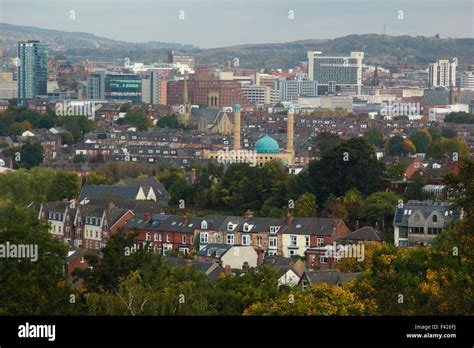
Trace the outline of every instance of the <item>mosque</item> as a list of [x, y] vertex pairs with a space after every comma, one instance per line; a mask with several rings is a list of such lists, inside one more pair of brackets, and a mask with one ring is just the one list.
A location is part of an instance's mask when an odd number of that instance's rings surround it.
[[[255, 161], [255, 164], [261, 166], [266, 163], [275, 160], [281, 161], [282, 165], [286, 166], [290, 166], [294, 164], [294, 106], [290, 104], [288, 107], [287, 122], [287, 149], [280, 149], [278, 142], [270, 136], [266, 135], [259, 139], [255, 144], [254, 152], [245, 149], [241, 150], [241, 109], [239, 103], [233, 106], [233, 149], [227, 152], [232, 158], [228, 158], [226, 162], [246, 162], [245, 157], [249, 158], [248, 153], [251, 152]], [[219, 160], [222, 156], [222, 151], [216, 151], [204, 150], [204, 158]]]

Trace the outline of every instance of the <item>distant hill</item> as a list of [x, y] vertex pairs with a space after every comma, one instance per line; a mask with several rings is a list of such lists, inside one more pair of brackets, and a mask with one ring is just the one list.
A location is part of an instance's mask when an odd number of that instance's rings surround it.
[[230, 60], [233, 65], [234, 58], [238, 58], [239, 66], [245, 68], [290, 68], [307, 59], [307, 50], [319, 50], [326, 54], [347, 54], [351, 51], [365, 51], [365, 62], [377, 62], [381, 64], [406, 63], [418, 63], [425, 64], [443, 58], [450, 58], [457, 57], [461, 64], [474, 64], [474, 39], [467, 38], [455, 39], [441, 39], [433, 37], [390, 36], [373, 34], [351, 35], [330, 40], [318, 39], [278, 43], [250, 44], [208, 49], [200, 49], [191, 45], [184, 45], [177, 43], [152, 42], [144, 43], [135, 43], [113, 40], [86, 33], [60, 31], [0, 23], [0, 30], [5, 48], [4, 53], [11, 56], [17, 53], [15, 46], [18, 41], [35, 39], [46, 42], [50, 45], [50, 55], [62, 54], [72, 59], [82, 59], [114, 61], [123, 61], [126, 56], [133, 61], [141, 61], [148, 63], [166, 61], [168, 49], [173, 49], [192, 52], [196, 54], [198, 63], [226, 63]]
[[[182, 49], [194, 49], [193, 45], [184, 45], [177, 43], [167, 43], [154, 41], [146, 43], [133, 43], [100, 37], [89, 33], [79, 32], [70, 32], [32, 27], [0, 23], [0, 29], [2, 44], [7, 48], [6, 53], [11, 52], [16, 52], [15, 46], [18, 41], [37, 40], [48, 43], [50, 51], [54, 54], [58, 52], [62, 54], [90, 58], [104, 58], [110, 55], [111, 51], [124, 52], [139, 50]], [[123, 55], [120, 57], [128, 57]]]

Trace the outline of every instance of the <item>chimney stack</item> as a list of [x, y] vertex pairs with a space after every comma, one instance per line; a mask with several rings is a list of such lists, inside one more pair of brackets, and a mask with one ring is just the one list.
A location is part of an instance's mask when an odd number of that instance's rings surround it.
[[250, 219], [254, 217], [254, 216], [253, 212], [249, 209], [245, 212], [244, 218], [245, 216], [245, 219]]
[[108, 209], [112, 209], [117, 207], [116, 206], [114, 202], [113, 201], [109, 201], [108, 205]]
[[147, 210], [144, 214], [144, 220], [147, 221], [147, 222], [151, 220], [152, 216], [152, 215], [150, 211], [151, 210]]
[[285, 220], [287, 220], [287, 224], [290, 225], [291, 225], [292, 221], [293, 221], [293, 217], [291, 213], [288, 211], [287, 215], [287, 219]]
[[243, 264], [242, 268], [243, 272], [244, 272], [246, 273], [249, 269], [249, 265], [247, 261], [246, 260]]
[[182, 225], [187, 226], [189, 223], [189, 218], [187, 214], [188, 213], [185, 213], [182, 218]]
[[224, 272], [225, 275], [230, 275], [232, 273], [230, 265], [225, 265]]
[[238, 103], [233, 106], [234, 116], [234, 123], [233, 127], [234, 139], [234, 150], [240, 150], [240, 143], [241, 113], [241, 107]]

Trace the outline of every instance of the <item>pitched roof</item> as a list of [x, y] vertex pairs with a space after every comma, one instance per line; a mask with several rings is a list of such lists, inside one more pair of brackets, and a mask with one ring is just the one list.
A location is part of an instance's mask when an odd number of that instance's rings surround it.
[[340, 240], [361, 241], [371, 241], [384, 242], [388, 240], [387, 236], [381, 231], [377, 230], [370, 226], [365, 226], [352, 232], [338, 239]]
[[216, 244], [210, 243], [212, 244], [208, 244], [196, 254], [199, 256], [202, 256], [215, 258], [219, 259], [232, 247], [231, 245], [223, 244]]
[[139, 187], [129, 186], [100, 185], [83, 185], [79, 198], [79, 202], [87, 198], [91, 198], [96, 196], [100, 194], [113, 194], [122, 196], [128, 199], [135, 199], [138, 193]]
[[339, 285], [356, 278], [361, 274], [360, 272], [348, 273], [342, 273], [336, 269], [332, 269], [328, 270], [305, 271], [302, 277], [306, 277], [310, 285], [325, 283], [329, 285]]

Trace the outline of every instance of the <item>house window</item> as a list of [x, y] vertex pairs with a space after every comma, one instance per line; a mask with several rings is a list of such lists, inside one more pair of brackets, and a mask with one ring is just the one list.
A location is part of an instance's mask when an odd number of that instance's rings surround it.
[[310, 245], [310, 237], [308, 236], [303, 237], [305, 238], [305, 246], [309, 247]]
[[419, 214], [415, 214], [414, 217], [414, 221], [415, 223], [419, 223], [420, 219]]
[[248, 235], [243, 235], [242, 238], [242, 245], [250, 245], [250, 236]]
[[234, 230], [233, 229], [233, 225], [232, 222], [229, 222], [227, 226], [227, 230], [230, 231]]
[[182, 244], [186, 244], [186, 237], [184, 234], [182, 237]]
[[95, 231], [95, 238], [98, 238], [99, 237], [98, 232], [99, 231]]
[[158, 240], [158, 233], [154, 233], [154, 241], [157, 242]]
[[432, 217], [432, 221], [434, 222], [438, 222], [438, 218], [436, 214], [435, 213]]
[[203, 243], [208, 243], [208, 233], [203, 233], [203, 231], [200, 235], [200, 242]]
[[290, 251], [289, 249], [289, 255], [292, 256], [296, 255], [296, 253], [297, 255], [296, 250], [291, 249]]
[[201, 229], [203, 229], [203, 230], [208, 228], [208, 226], [207, 221], [203, 220], [201, 223]]
[[327, 264], [328, 260], [329, 259], [325, 256], [320, 256], [320, 263], [323, 264]]
[[275, 237], [270, 237], [269, 240], [269, 246], [272, 248], [276, 248], [277, 246], [277, 238]]
[[296, 246], [297, 244], [297, 236], [293, 235], [291, 235], [290, 238], [290, 246]]
[[279, 229], [279, 226], [270, 226], [270, 233], [277, 233]]
[[262, 244], [262, 237], [257, 237], [256, 244], [257, 242], [257, 246], [261, 246]]
[[234, 235], [232, 234], [227, 234], [227, 244], [234, 244]]
[[194, 236], [191, 236], [190, 239], [190, 244], [194, 244]]
[[166, 237], [166, 242], [170, 242], [171, 238], [170, 239], [170, 234], [167, 234]]
[[317, 238], [317, 245], [318, 247], [322, 247], [324, 244], [324, 238]]
[[146, 234], [146, 241], [151, 241], [151, 234], [152, 233], [148, 232]]
[[408, 228], [406, 227], [399, 227], [399, 238], [407, 238], [408, 236]]
[[158, 234], [158, 241], [161, 242], [162, 242], [162, 234], [160, 234], [162, 233]]

